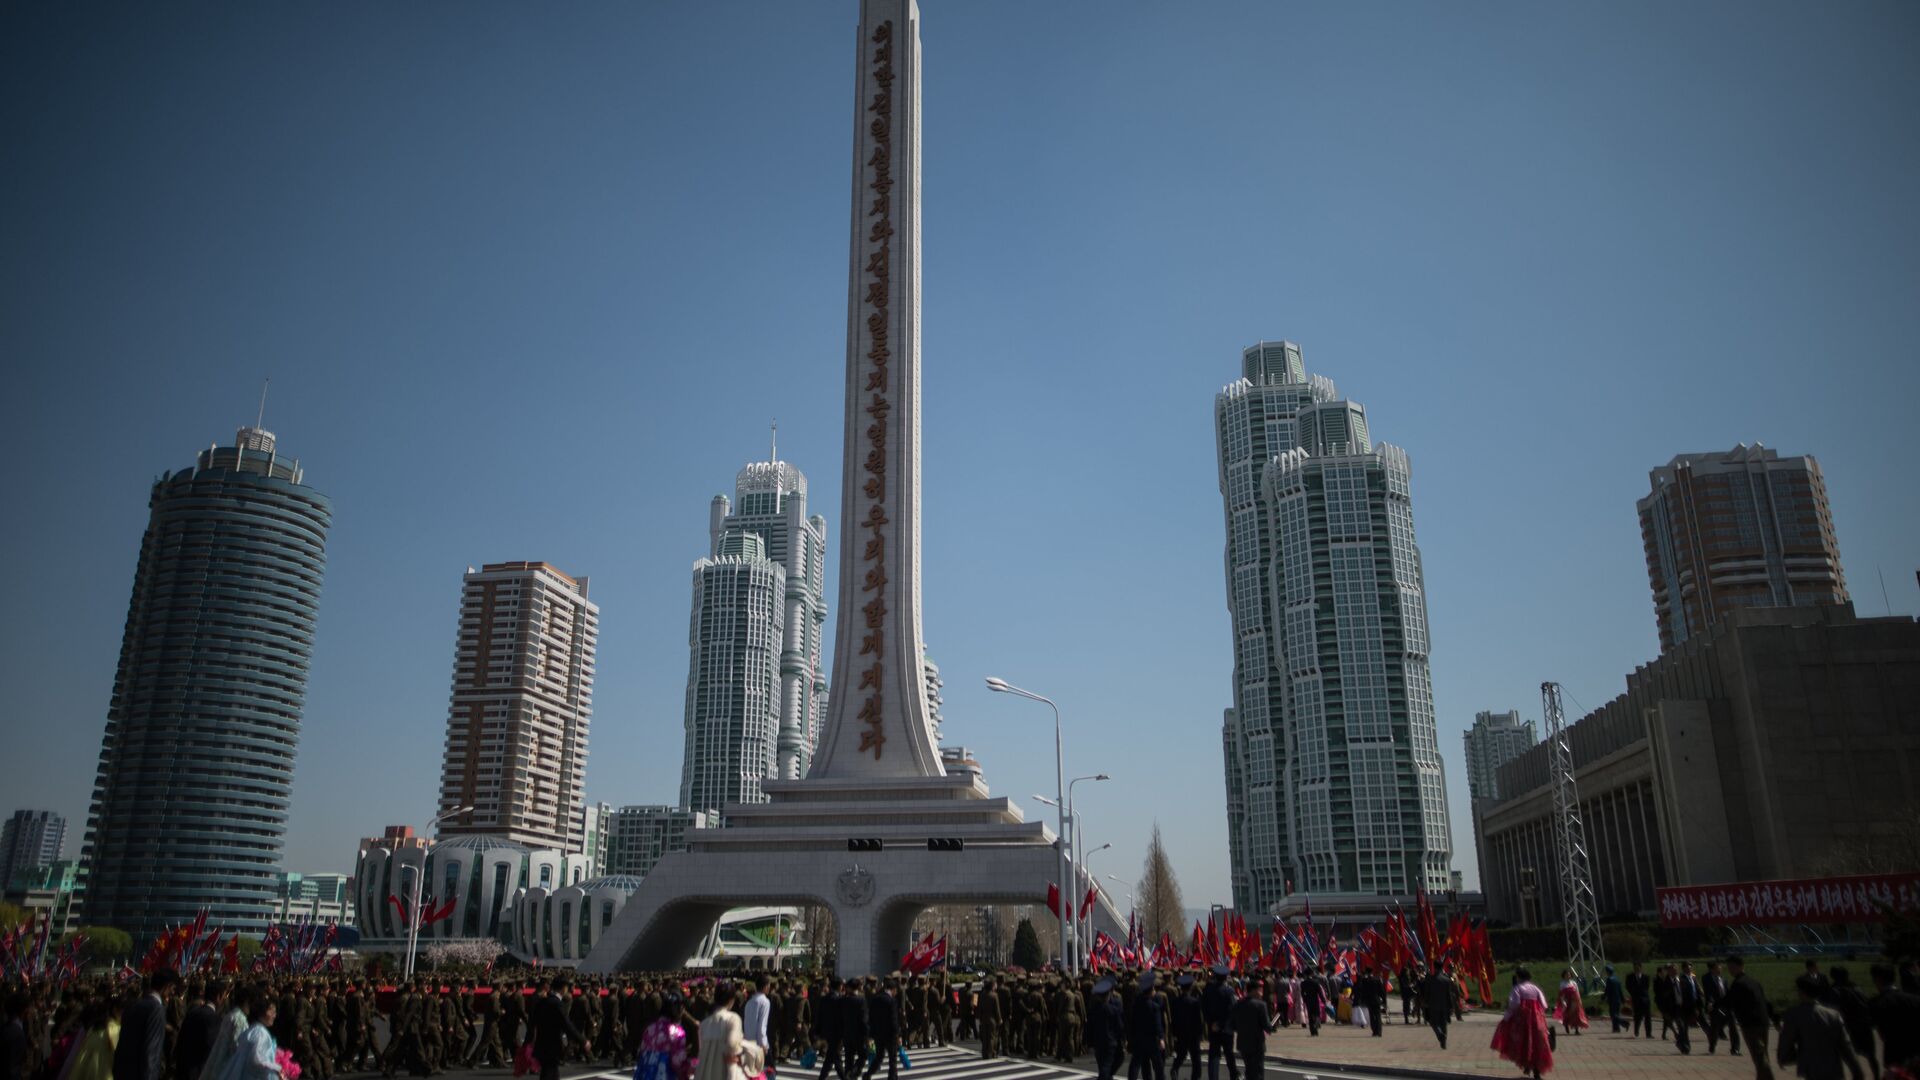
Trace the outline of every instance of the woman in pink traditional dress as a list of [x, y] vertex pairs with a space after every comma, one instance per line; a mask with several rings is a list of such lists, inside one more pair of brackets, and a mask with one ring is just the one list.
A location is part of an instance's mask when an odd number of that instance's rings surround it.
[[1505, 1016], [1496, 1028], [1490, 1046], [1502, 1057], [1514, 1063], [1536, 1080], [1553, 1066], [1546, 1015], [1546, 999], [1540, 989], [1532, 983], [1529, 970], [1519, 966], [1514, 973], [1514, 983]]
[[633, 1080], [687, 1080], [692, 1075], [691, 1046], [687, 1030], [677, 1020], [683, 1010], [683, 1001], [678, 993], [667, 995], [661, 1014], [643, 1032]]
[[1569, 1034], [1580, 1034], [1590, 1025], [1584, 1010], [1581, 988], [1573, 970], [1569, 968], [1563, 971], [1556, 1013], [1556, 1018], [1562, 1023], [1564, 1031]]

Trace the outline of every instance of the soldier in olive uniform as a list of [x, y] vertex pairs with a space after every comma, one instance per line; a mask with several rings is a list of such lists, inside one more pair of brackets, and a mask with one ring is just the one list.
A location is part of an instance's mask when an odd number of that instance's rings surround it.
[[972, 1010], [984, 1059], [991, 1059], [998, 1056], [1000, 1028], [1004, 1014], [993, 977], [989, 976], [979, 991]]
[[942, 971], [934, 979], [929, 989], [929, 1016], [931, 1028], [932, 1045], [945, 1046], [952, 1038], [952, 991], [946, 972]]
[[419, 1028], [428, 1075], [436, 1075], [444, 1071], [447, 1058], [447, 1042], [441, 1007], [441, 995], [437, 980], [423, 984], [418, 989], [420, 999]]
[[296, 1058], [312, 1070], [315, 1080], [330, 1080], [335, 1056], [328, 1019], [331, 1006], [330, 988], [324, 982], [316, 988], [310, 985], [301, 994], [307, 1009], [305, 1038], [309, 1053], [307, 1058]]

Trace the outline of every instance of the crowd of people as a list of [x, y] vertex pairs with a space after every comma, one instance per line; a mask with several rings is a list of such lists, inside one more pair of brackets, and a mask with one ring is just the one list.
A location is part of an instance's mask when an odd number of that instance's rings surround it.
[[[1662, 964], [1651, 975], [1636, 961], [1624, 981], [1609, 964], [1601, 991], [1613, 1033], [1652, 1040], [1658, 1019], [1660, 1039], [1673, 1042], [1677, 1054], [1692, 1054], [1691, 1030], [1698, 1028], [1711, 1055], [1724, 1043], [1730, 1055], [1746, 1055], [1752, 1060], [1757, 1080], [1772, 1080], [1775, 1062], [1810, 1080], [1879, 1080], [1891, 1070], [1910, 1078], [1920, 1072], [1920, 963], [1872, 964], [1869, 973], [1876, 992], [1870, 999], [1842, 965], [1822, 970], [1818, 960], [1809, 958], [1795, 984], [1797, 1004], [1779, 1011], [1738, 955], [1708, 963], [1701, 975], [1692, 963]], [[1577, 1035], [1590, 1028], [1580, 984], [1571, 970], [1563, 971], [1559, 995], [1551, 1008], [1526, 967], [1516, 969], [1508, 1009], [1494, 1038], [1494, 1049], [1534, 1077], [1551, 1068], [1558, 1033]]]
[[[0, 1080], [293, 1080], [289, 1068], [312, 1080], [359, 1072], [431, 1077], [452, 1069], [497, 1068], [553, 1079], [567, 1062], [634, 1068], [634, 1080], [755, 1080], [775, 1066], [795, 1065], [818, 1080], [869, 1080], [884, 1069], [892, 1080], [911, 1049], [977, 1041], [981, 1055], [1073, 1061], [1091, 1052], [1102, 1080], [1202, 1075], [1262, 1080], [1269, 1036], [1290, 1025], [1312, 1038], [1328, 1023], [1351, 1023], [1380, 1036], [1398, 991], [1401, 1023], [1427, 1025], [1442, 1048], [1467, 1006], [1467, 991], [1445, 968], [1387, 974], [1366, 968], [1346, 978], [1315, 970], [1237, 974], [1218, 966], [1208, 970], [903, 975], [851, 979], [790, 972], [748, 973], [744, 981], [696, 971], [579, 978], [565, 972], [449, 982], [423, 977], [394, 987], [350, 976], [185, 979], [164, 969], [140, 981], [109, 979], [6, 988], [0, 1031]], [[1771, 1080], [1774, 1060], [1811, 1080], [1880, 1080], [1893, 1068], [1911, 1071], [1920, 1052], [1920, 968], [1873, 965], [1871, 998], [1838, 966], [1823, 972], [1813, 961], [1797, 984], [1801, 1003], [1778, 1014], [1737, 957], [1695, 973], [1690, 963], [1607, 975], [1602, 996], [1615, 1033], [1670, 1039], [1679, 1053], [1690, 1053], [1692, 1029], [1706, 1037], [1706, 1052], [1748, 1053], [1759, 1080]], [[1579, 983], [1566, 971], [1553, 1000], [1520, 968], [1492, 1047], [1534, 1077], [1550, 1070], [1558, 1039], [1590, 1028]]]

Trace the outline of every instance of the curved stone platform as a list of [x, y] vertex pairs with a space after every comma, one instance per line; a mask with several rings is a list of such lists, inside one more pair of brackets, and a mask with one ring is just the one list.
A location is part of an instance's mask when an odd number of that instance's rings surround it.
[[[768, 782], [772, 803], [728, 807], [726, 828], [689, 832], [689, 850], [662, 857], [579, 968], [590, 973], [678, 968], [694, 954], [703, 935], [726, 909], [749, 905], [824, 905], [836, 919], [837, 973], [850, 977], [893, 971], [911, 946], [912, 923], [928, 906], [958, 904], [1039, 904], [1060, 872], [1053, 834], [1041, 823], [1024, 821], [1009, 800], [991, 797], [979, 779], [965, 774], [912, 780]], [[1094, 928], [1124, 941], [1125, 923], [1102, 891], [1096, 904]], [[928, 851], [929, 838], [962, 839], [960, 851]], [[879, 851], [849, 852], [849, 839], [880, 840]]]

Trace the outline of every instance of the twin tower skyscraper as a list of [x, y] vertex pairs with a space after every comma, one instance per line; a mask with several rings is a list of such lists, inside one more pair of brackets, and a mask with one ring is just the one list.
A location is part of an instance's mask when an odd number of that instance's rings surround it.
[[715, 812], [730, 804], [763, 802], [762, 780], [802, 778], [810, 766], [828, 698], [822, 668], [822, 633], [825, 617], [826, 520], [807, 513], [807, 481], [798, 468], [777, 459], [777, 445], [767, 461], [748, 463], [736, 476], [734, 501], [717, 494], [710, 505], [710, 554], [694, 563], [685, 718], [685, 742], [679, 804], [684, 809]]

